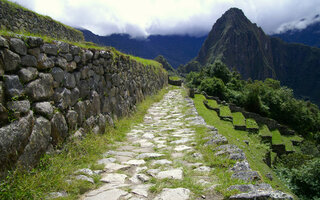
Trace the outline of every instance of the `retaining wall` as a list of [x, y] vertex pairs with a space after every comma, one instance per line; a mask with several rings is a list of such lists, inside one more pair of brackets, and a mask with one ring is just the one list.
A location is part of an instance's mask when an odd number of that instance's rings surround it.
[[62, 24], [54, 20], [49, 17], [40, 15], [13, 3], [9, 3], [5, 1], [0, 0], [0, 28], [15, 32], [22, 31], [29, 32], [34, 34], [45, 35], [53, 38], [57, 38], [66, 40], [71, 41], [83, 41], [84, 39], [82, 32], [71, 27]]
[[20, 164], [27, 167], [32, 167], [36, 165], [40, 157], [48, 150], [63, 142], [69, 137], [81, 137], [90, 130], [96, 133], [104, 133], [106, 124], [113, 125], [113, 119], [128, 115], [134, 110], [137, 103], [142, 101], [146, 96], [154, 93], [168, 84], [167, 72], [161, 66], [146, 66], [133, 60], [129, 57], [110, 50], [85, 49], [62, 42], [44, 43], [42, 39], [34, 37], [16, 38], [0, 37], [0, 172]]

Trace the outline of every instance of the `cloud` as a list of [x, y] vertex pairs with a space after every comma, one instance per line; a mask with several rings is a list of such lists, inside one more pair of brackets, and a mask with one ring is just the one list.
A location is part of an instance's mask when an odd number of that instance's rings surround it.
[[290, 26], [285, 24], [296, 22], [297, 27], [302, 27], [300, 19], [310, 17], [320, 13], [320, 5], [319, 0], [309, 0], [305, 1], [297, 0], [134, 0], [63, 0], [12, 0], [24, 6], [41, 14], [47, 15], [70, 26], [86, 28], [100, 35], [108, 35], [114, 33], [127, 33], [134, 37], [144, 37], [153, 34], [159, 34], [163, 35], [170, 34], [186, 34], [196, 36], [201, 36], [207, 34], [217, 19], [227, 10], [231, 7], [237, 7], [243, 10], [246, 15], [252, 22], [256, 23], [260, 26], [268, 33], [276, 32]]
[[299, 20], [295, 20], [287, 23], [282, 24], [275, 32], [278, 33], [287, 32], [285, 31], [292, 30], [301, 30], [305, 28], [309, 25], [318, 22], [320, 22], [320, 18], [318, 14], [317, 16], [309, 16], [308, 18], [304, 18]]

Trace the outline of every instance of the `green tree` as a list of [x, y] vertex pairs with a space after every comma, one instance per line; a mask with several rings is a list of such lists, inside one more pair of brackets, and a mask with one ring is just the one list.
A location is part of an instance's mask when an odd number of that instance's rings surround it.
[[201, 81], [199, 88], [201, 91], [205, 91], [208, 95], [212, 96], [216, 96], [222, 99], [224, 99], [226, 90], [226, 88], [222, 80], [218, 78], [214, 77], [212, 78], [205, 78], [205, 79]]

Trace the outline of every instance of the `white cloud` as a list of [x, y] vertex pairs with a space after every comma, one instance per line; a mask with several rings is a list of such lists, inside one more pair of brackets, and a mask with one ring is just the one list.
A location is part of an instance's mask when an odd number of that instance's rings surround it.
[[231, 7], [237, 7], [243, 10], [246, 15], [252, 22], [256, 23], [260, 26], [268, 33], [276, 32], [290, 22], [296, 22], [307, 16], [314, 16], [320, 13], [320, 0], [308, 0], [304, 1], [298, 0], [133, 0], [40, 0], [12, 0], [30, 9], [42, 14], [50, 16], [55, 19], [72, 26], [85, 28], [90, 30], [99, 35], [107, 35], [113, 33], [128, 33], [135, 37], [138, 36], [146, 36], [152, 34], [178, 34], [203, 35], [210, 31], [211, 27], [222, 14]]

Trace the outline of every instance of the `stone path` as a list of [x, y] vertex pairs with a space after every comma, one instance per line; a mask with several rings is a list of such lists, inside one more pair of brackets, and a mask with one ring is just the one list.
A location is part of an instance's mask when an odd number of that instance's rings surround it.
[[[127, 134], [127, 141], [118, 144], [118, 148], [112, 151], [109, 151], [104, 154], [104, 159], [97, 162], [105, 165], [102, 175], [101, 181], [105, 183], [102, 187], [84, 194], [80, 199], [89, 200], [98, 200], [102, 199], [115, 200], [122, 199], [139, 200], [147, 200], [151, 199], [160, 200], [171, 200], [202, 199], [206, 196], [196, 195], [192, 192], [192, 188], [188, 188], [188, 184], [182, 184], [188, 182], [194, 185], [198, 184], [211, 190], [215, 187], [214, 181], [209, 175], [210, 171], [215, 170], [203, 165], [201, 154], [195, 151], [194, 131], [191, 125], [201, 124], [205, 124], [204, 120], [198, 116], [191, 100], [183, 97], [181, 90], [170, 90], [161, 101], [152, 105], [148, 111], [144, 118], [144, 122], [133, 127], [131, 131]], [[175, 181], [176, 185], [181, 185], [175, 188], [169, 182]], [[185, 187], [179, 187], [185, 185]]]

